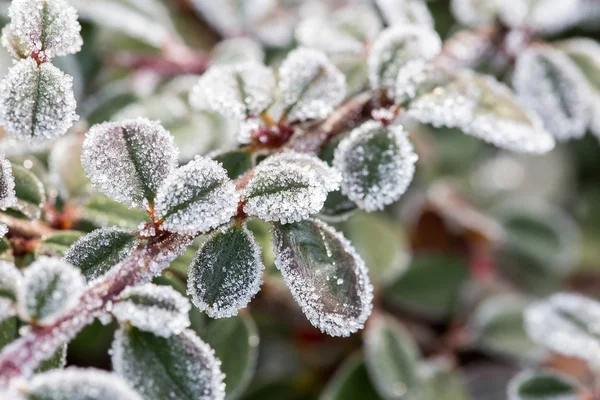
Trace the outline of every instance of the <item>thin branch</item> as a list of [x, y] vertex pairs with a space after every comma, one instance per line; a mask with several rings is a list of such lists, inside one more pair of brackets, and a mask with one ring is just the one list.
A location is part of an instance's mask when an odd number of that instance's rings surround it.
[[0, 223], [5, 223], [8, 227], [10, 236], [14, 236], [26, 239], [38, 238], [55, 231], [53, 228], [46, 223], [40, 220], [30, 221], [13, 217], [7, 214], [0, 213]]

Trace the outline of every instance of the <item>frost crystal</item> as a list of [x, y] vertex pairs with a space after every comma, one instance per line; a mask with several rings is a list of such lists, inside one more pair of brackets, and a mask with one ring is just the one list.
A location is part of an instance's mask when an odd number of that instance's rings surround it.
[[173, 143], [173, 138], [159, 123], [142, 118], [94, 125], [87, 134], [83, 145], [82, 158], [82, 164], [92, 182], [102, 192], [112, 199], [126, 204], [131, 207], [146, 208], [148, 202], [153, 202], [156, 192], [165, 179], [175, 168], [177, 164], [178, 152]]
[[158, 336], [167, 337], [181, 332], [190, 325], [188, 314], [191, 308], [189, 300], [169, 286], [160, 286], [152, 284], [146, 284], [138, 287], [129, 287], [124, 290], [112, 307], [112, 314], [122, 323], [128, 322], [141, 330], [151, 332]]
[[305, 48], [298, 48], [290, 53], [283, 62], [279, 70], [280, 77], [279, 84], [282, 100], [288, 120], [293, 121], [303, 121], [311, 119], [321, 119], [327, 117], [344, 98], [346, 94], [346, 83], [344, 75], [329, 61], [324, 53], [316, 50]]
[[566, 55], [551, 49], [530, 49], [518, 57], [513, 76], [513, 84], [516, 91], [524, 102], [525, 106], [537, 112], [543, 119], [545, 128], [559, 140], [578, 138], [584, 135], [591, 115], [588, 100], [589, 94], [585, 78]]
[[192, 106], [200, 110], [208, 110], [216, 112], [228, 117], [242, 121], [248, 118], [257, 116], [269, 106], [273, 100], [273, 93], [275, 89], [275, 79], [271, 69], [255, 62], [249, 62], [240, 64], [214, 66], [205, 73], [194, 87], [190, 95], [190, 102]]
[[299, 223], [284, 225], [276, 224], [272, 225], [273, 244], [276, 257], [275, 264], [281, 273], [294, 298], [312, 324], [331, 336], [348, 336], [361, 328], [371, 312], [373, 295], [365, 264], [353, 247], [342, 235], [321, 221], [310, 219]]
[[600, 303], [580, 295], [568, 293], [558, 293], [543, 301], [538, 302], [528, 307], [525, 313], [525, 327], [530, 338], [558, 353], [583, 359], [587, 361], [596, 369], [600, 367], [600, 343], [598, 339], [600, 328], [598, 324], [600, 317]]
[[77, 268], [61, 260], [41, 256], [24, 271], [24, 277], [17, 293], [19, 312], [24, 320], [35, 320], [42, 325], [52, 323], [64, 312], [76, 305], [85, 286], [85, 280]]
[[79, 117], [75, 113], [76, 104], [73, 93], [73, 79], [48, 62], [42, 64], [38, 66], [35, 60], [28, 58], [18, 62], [13, 66], [0, 84], [0, 122], [9, 135], [21, 140], [28, 139], [50, 139], [65, 133]]
[[421, 122], [439, 126], [455, 127], [495, 145], [509, 150], [532, 153], [546, 153], [554, 147], [554, 141], [551, 135], [544, 130], [541, 120], [536, 116], [523, 110], [523, 106], [517, 100], [508, 87], [492, 78], [465, 71], [455, 73], [438, 69], [421, 62], [413, 63], [398, 75], [396, 99], [401, 103], [409, 102], [409, 115]]
[[193, 234], [206, 231], [228, 222], [230, 218], [236, 214], [239, 197], [234, 184], [227, 175], [227, 171], [217, 162], [211, 159], [198, 156], [193, 160], [174, 171], [165, 181], [158, 191], [156, 201], [156, 215], [163, 220], [163, 229], [185, 234]]
[[369, 121], [354, 130], [342, 140], [336, 150], [333, 164], [342, 174], [342, 193], [364, 210], [371, 211], [379, 210], [399, 199], [401, 195], [405, 192], [413, 177], [415, 169], [415, 163], [418, 159], [408, 138], [401, 126], [384, 127], [380, 122]]
[[431, 29], [418, 26], [399, 26], [385, 29], [377, 38], [368, 57], [369, 80], [372, 88], [377, 89], [381, 88], [385, 89], [389, 97], [393, 98], [398, 73], [409, 61], [424, 60], [429, 60], [438, 54], [441, 49], [441, 41], [436, 32]]
[[6, 261], [0, 261], [0, 298], [6, 298], [12, 300], [16, 300], [17, 289], [21, 282], [22, 278], [21, 272], [17, 269], [15, 265]]
[[64, 370], [54, 370], [34, 376], [27, 384], [25, 390], [28, 399], [69, 400], [141, 400], [143, 399], [132, 389], [128, 385], [123, 379], [116, 375], [102, 370], [75, 368], [71, 367]]
[[198, 251], [189, 268], [188, 292], [192, 297], [193, 304], [213, 318], [223, 318], [237, 315], [239, 309], [245, 308], [260, 289], [261, 279], [264, 268], [261, 256], [261, 248], [245, 225], [241, 226], [235, 225], [223, 228], [211, 235]]
[[0, 209], [5, 209], [11, 207], [15, 205], [17, 201], [15, 193], [15, 183], [12, 171], [12, 167], [10, 162], [0, 153]]
[[246, 203], [243, 210], [249, 215], [253, 215], [267, 221], [278, 221], [285, 223], [300, 221], [321, 210], [329, 191], [338, 190], [341, 179], [340, 174], [315, 157], [300, 154], [293, 152], [285, 152], [269, 157], [255, 168], [255, 174], [249, 182], [245, 190]]
[[77, 20], [77, 11], [64, 0], [13, 0], [9, 9], [10, 24], [12, 32], [27, 49], [28, 53], [43, 52], [47, 58], [75, 53], [79, 51], [83, 43], [80, 33], [81, 28]]
[[426, 1], [421, 0], [373, 0], [374, 4], [390, 26], [399, 25], [418, 25], [433, 28], [434, 24], [433, 18], [427, 7]]
[[187, 329], [178, 335], [173, 335], [168, 338], [157, 337], [149, 333], [141, 332], [131, 328], [127, 329], [121, 328], [116, 334], [112, 349], [112, 361], [115, 372], [122, 376], [147, 399], [157, 399], [172, 400], [200, 398], [199, 399], [223, 400], [225, 396], [224, 376], [220, 369], [221, 362], [216, 358], [213, 350], [192, 331]]

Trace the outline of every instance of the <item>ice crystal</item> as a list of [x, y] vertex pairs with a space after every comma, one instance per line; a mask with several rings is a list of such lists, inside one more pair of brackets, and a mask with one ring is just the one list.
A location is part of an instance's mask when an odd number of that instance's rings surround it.
[[174, 171], [165, 181], [158, 191], [156, 201], [156, 215], [163, 220], [162, 225], [164, 229], [185, 234], [193, 234], [209, 230], [227, 222], [237, 211], [239, 197], [234, 184], [229, 178], [225, 169], [217, 162], [208, 158], [198, 156], [193, 160]]
[[200, 79], [193, 89], [190, 95], [190, 101], [193, 107], [200, 110], [208, 110], [216, 112], [228, 117], [242, 121], [250, 117], [256, 117], [270, 105], [273, 100], [273, 93], [275, 89], [275, 79], [271, 69], [256, 62], [249, 62], [233, 65], [219, 65], [211, 67]]
[[8, 232], [8, 226], [6, 224], [2, 223], [0, 223], [0, 238], [3, 238]]
[[324, 118], [333, 112], [334, 108], [343, 100], [346, 94], [346, 83], [344, 75], [329, 61], [324, 53], [316, 50], [305, 48], [297, 48], [288, 55], [279, 69], [280, 79], [278, 83], [287, 118], [291, 121], [301, 121]]
[[188, 329], [177, 335], [173, 335], [169, 338], [151, 337], [150, 334], [122, 328], [116, 334], [112, 349], [112, 360], [114, 371], [128, 380], [145, 398], [171, 400], [178, 400], [184, 398], [193, 398], [223, 400], [225, 396], [225, 386], [223, 382], [224, 377], [220, 369], [221, 362], [216, 358], [213, 350], [192, 331]]
[[26, 385], [24, 390], [28, 399], [68, 400], [142, 400], [139, 394], [134, 391], [123, 379], [116, 375], [103, 370], [77, 368], [71, 367], [64, 370], [54, 370], [34, 376]]
[[29, 53], [42, 52], [48, 58], [76, 53], [80, 50], [83, 43], [80, 33], [81, 28], [77, 20], [77, 11], [64, 0], [13, 0], [9, 9], [10, 25], [13, 33], [27, 49]]
[[15, 64], [0, 84], [0, 122], [10, 136], [20, 139], [50, 139], [65, 133], [79, 117], [75, 113], [76, 104], [73, 93], [73, 79], [48, 62], [38, 65], [34, 59], [27, 58]]
[[247, 37], [239, 37], [235, 38], [226, 39], [218, 43], [211, 51], [211, 65], [236, 64], [251, 62], [262, 63], [265, 56], [264, 51], [259, 43]]
[[229, 227], [225, 227], [213, 233], [198, 251], [189, 268], [188, 292], [192, 297], [193, 304], [213, 318], [223, 318], [237, 315], [239, 309], [246, 307], [259, 290], [264, 267], [261, 256], [261, 249], [251, 232], [244, 226], [233, 225]]
[[583, 75], [572, 63], [566, 55], [551, 49], [531, 49], [518, 56], [513, 77], [513, 85], [526, 106], [539, 114], [543, 120], [545, 128], [559, 140], [578, 138], [584, 135], [589, 121], [590, 112], [588, 99], [589, 93]]
[[0, 298], [6, 298], [12, 300], [16, 300], [17, 288], [21, 283], [22, 279], [22, 275], [15, 265], [9, 262], [5, 261], [0, 261]]
[[15, 193], [15, 183], [12, 171], [12, 167], [10, 162], [0, 153], [0, 209], [5, 209], [11, 207], [15, 205], [17, 201]]
[[322, 331], [333, 336], [348, 336], [361, 328], [371, 312], [373, 295], [365, 264], [353, 247], [342, 235], [321, 221], [310, 219], [299, 223], [284, 225], [274, 224], [272, 228], [273, 244], [276, 257], [275, 264], [280, 271], [295, 300], [300, 306], [310, 322]]
[[79, 270], [70, 264], [60, 260], [47, 257], [40, 257], [29, 266], [24, 272], [24, 277], [17, 293], [19, 311], [24, 320], [35, 320], [41, 325], [52, 323], [64, 312], [76, 305], [85, 286], [85, 281]]
[[141, 330], [151, 332], [158, 336], [167, 337], [181, 332], [190, 325], [188, 314], [191, 308], [189, 300], [169, 286], [160, 286], [152, 284], [147, 284], [140, 286], [126, 288], [113, 305], [111, 312], [121, 323], [128, 322]]
[[244, 210], [248, 215], [253, 215], [267, 221], [278, 221], [285, 223], [300, 221], [319, 211], [323, 206], [328, 192], [338, 189], [341, 178], [339, 173], [314, 157], [303, 155], [293, 152], [286, 152], [269, 157], [256, 167], [254, 175], [247, 185], [245, 193], [246, 199]]
[[558, 293], [543, 301], [538, 302], [528, 307], [525, 313], [525, 327], [529, 336], [536, 342], [544, 345], [553, 351], [569, 356], [581, 358], [589, 362], [593, 368], [600, 368], [600, 343], [598, 339], [600, 328], [598, 324], [600, 317], [600, 304], [596, 301], [577, 294], [565, 293]]
[[401, 195], [405, 192], [413, 177], [415, 169], [415, 163], [418, 158], [414, 151], [405, 131], [399, 126], [384, 127], [380, 122], [369, 121], [354, 130], [342, 140], [336, 150], [333, 164], [342, 174], [342, 193], [364, 210], [371, 211], [379, 210], [399, 199]]
[[390, 26], [399, 25], [397, 26], [418, 25], [433, 28], [434, 22], [433, 18], [427, 7], [426, 1], [421, 0], [374, 0], [372, 1], [386, 21]]
[[396, 98], [399, 103], [409, 102], [409, 115], [422, 122], [440, 126], [460, 128], [464, 132], [480, 138], [499, 147], [515, 151], [533, 153], [546, 153], [554, 147], [554, 141], [551, 135], [545, 131], [542, 122], [537, 116], [525, 111], [523, 106], [519, 103], [508, 87], [491, 77], [487, 77], [467, 71], [451, 72], [439, 69], [417, 61], [401, 71], [398, 77]]
[[82, 158], [82, 164], [92, 182], [102, 192], [112, 199], [126, 204], [131, 207], [145, 208], [148, 202], [152, 202], [159, 187], [176, 166], [178, 157], [178, 152], [174, 145], [172, 136], [157, 122], [139, 118], [135, 119], [94, 125], [87, 134], [83, 145]]
[[1, 44], [8, 52], [12, 57], [18, 59], [26, 58], [31, 54], [28, 50], [28, 46], [22, 43], [18, 37], [14, 33], [13, 27], [9, 24], [4, 26], [0, 39]]
[[329, 18], [325, 16], [312, 16], [299, 23], [296, 28], [296, 38], [301, 45], [319, 50], [329, 54], [344, 54], [351, 53], [362, 54], [368, 44], [372, 41], [382, 28], [380, 20], [372, 10], [365, 6], [346, 7], [336, 12]]
[[436, 32], [431, 29], [419, 26], [398, 26], [386, 29], [375, 40], [368, 58], [369, 79], [372, 89], [385, 89], [389, 97], [393, 98], [398, 74], [405, 65], [411, 61], [431, 59], [441, 51], [441, 41]]

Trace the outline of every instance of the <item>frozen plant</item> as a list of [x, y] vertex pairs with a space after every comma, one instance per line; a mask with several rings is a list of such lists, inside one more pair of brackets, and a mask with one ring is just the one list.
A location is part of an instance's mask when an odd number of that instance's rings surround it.
[[[221, 399], [238, 397], [248, 384], [248, 374], [220, 358], [218, 340], [207, 333], [216, 321], [246, 319], [253, 300], [269, 302], [274, 298], [301, 315], [300, 322], [332, 337], [347, 337], [365, 328], [362, 344], [367, 372], [381, 398], [422, 398], [424, 376], [434, 376], [434, 367], [419, 372], [412, 368], [422, 355], [404, 327], [383, 313], [378, 288], [372, 282], [377, 261], [362, 259], [359, 246], [327, 222], [346, 221], [355, 211], [378, 212], [402, 199], [419, 171], [419, 142], [410, 132], [418, 124], [455, 129], [504, 150], [528, 154], [550, 153], [558, 141], [581, 137], [589, 127], [600, 136], [600, 45], [586, 38], [544, 43], [544, 36], [587, 20], [577, 1], [534, 1], [454, 0], [453, 9], [458, 20], [469, 28], [443, 41], [433, 27], [433, 18], [421, 0], [276, 1], [184, 1], [225, 38], [208, 54], [190, 51], [164, 5], [159, 0], [13, 0], [8, 10], [10, 21], [2, 30], [2, 43], [14, 61], [0, 84], [0, 123], [10, 140], [44, 141], [39, 158], [15, 155], [13, 143], [3, 143], [10, 157], [0, 156], [0, 230], [3, 246], [0, 270], [0, 396], [18, 399]], [[531, 306], [525, 317], [528, 334], [553, 350], [584, 359], [600, 368], [597, 319], [600, 308], [592, 300], [565, 294]], [[77, 12], [103, 34], [113, 29], [143, 43], [149, 54], [131, 54], [126, 49], [107, 56], [107, 62], [134, 70], [129, 78], [106, 85], [90, 95], [112, 73], [93, 75], [96, 66], [81, 68], [81, 87], [74, 92], [75, 79], [54, 65], [66, 65], [84, 46]], [[76, 335], [95, 320], [118, 326], [110, 350], [113, 372], [65, 367], [66, 348]], [[480, 71], [489, 64], [511, 79], [511, 85]], [[531, 376], [523, 373], [509, 390], [514, 395]], [[562, 19], [539, 8], [561, 3]], [[243, 345], [256, 347], [257, 335], [246, 334]], [[575, 314], [583, 307], [590, 311], [584, 318]], [[407, 363], [395, 366], [393, 357], [402, 357]]]

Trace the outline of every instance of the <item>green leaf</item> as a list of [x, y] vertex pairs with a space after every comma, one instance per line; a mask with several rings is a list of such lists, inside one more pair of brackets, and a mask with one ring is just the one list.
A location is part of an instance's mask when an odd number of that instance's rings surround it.
[[101, 228], [81, 237], [71, 246], [66, 251], [64, 257], [66, 261], [74, 265], [80, 269], [86, 280], [90, 281], [97, 278], [105, 273], [113, 266], [132, 254], [138, 243], [137, 237], [128, 231], [112, 227], [113, 228]]
[[0, 321], [0, 350], [18, 338], [18, 328], [19, 326], [17, 317], [9, 317]]
[[221, 229], [211, 235], [199, 250], [189, 267], [188, 292], [192, 297], [193, 304], [213, 318], [229, 317], [237, 314], [239, 309], [245, 308], [260, 289], [261, 279], [264, 268], [261, 256], [261, 249], [251, 233], [244, 224], [236, 224]]
[[309, 219], [301, 222], [283, 225], [278, 223], [272, 224], [273, 245], [276, 258], [275, 262], [294, 298], [313, 325], [332, 336], [348, 336], [361, 328], [371, 312], [372, 304], [372, 289], [364, 262], [349, 242], [339, 233], [321, 221]]
[[417, 360], [419, 356], [418, 349], [414, 340], [404, 327], [390, 317], [376, 314], [369, 322], [366, 328], [363, 345], [367, 369], [370, 377], [380, 395], [385, 399], [408, 399], [416, 397], [418, 390]]
[[94, 196], [84, 206], [82, 210], [82, 218], [88, 220], [98, 227], [113, 226], [117, 226], [122, 228], [133, 229], [137, 228], [140, 223], [149, 220], [146, 213], [137, 209], [131, 209], [124, 205], [114, 201], [104, 196]]
[[84, 197], [90, 192], [91, 186], [90, 182], [86, 175], [84, 170], [81, 165], [81, 154], [84, 135], [71, 134], [60, 138], [55, 142], [50, 151], [48, 158], [48, 167], [50, 176], [53, 182], [56, 186], [62, 199], [68, 199]]
[[36, 369], [36, 373], [46, 372], [55, 369], [63, 369], [66, 365], [67, 348], [67, 344], [61, 345], [51, 357], [41, 362], [40, 366]]
[[374, 400], [380, 400], [381, 398], [370, 380], [362, 355], [356, 354], [346, 360], [329, 381], [320, 396], [320, 400], [363, 400], [367, 399]]
[[508, 392], [508, 400], [552, 400], [556, 399], [567, 400], [576, 400], [581, 399], [578, 393], [581, 389], [575, 380], [565, 375], [557, 373], [541, 371], [539, 372], [528, 371], [521, 373], [512, 379], [509, 385]]
[[231, 318], [210, 321], [208, 326], [200, 336], [215, 350], [216, 357], [221, 361], [221, 369], [225, 375], [226, 393], [228, 400], [238, 399], [246, 390], [255, 372], [258, 353], [259, 338], [257, 329], [253, 320], [249, 314], [245, 313]]
[[346, 220], [351, 216], [353, 212], [357, 210], [358, 206], [340, 191], [342, 190], [337, 190], [335, 191], [329, 192], [322, 209], [320, 210], [319, 215], [323, 219], [329, 222], [338, 222]]
[[17, 202], [13, 209], [18, 213], [30, 219], [36, 219], [40, 218], [43, 205], [45, 201], [45, 191], [42, 183], [35, 175], [25, 168], [17, 164], [13, 164], [12, 169], [15, 180], [15, 193], [17, 198]]
[[418, 396], [418, 400], [437, 400], [441, 399], [448, 400], [467, 400], [471, 398], [464, 381], [458, 373], [452, 370], [442, 362], [435, 360], [427, 362], [422, 362], [419, 371], [421, 381]]
[[248, 151], [238, 150], [233, 151], [225, 152], [212, 157], [216, 161], [220, 162], [224, 168], [225, 168], [230, 179], [236, 179], [252, 167], [252, 153]]
[[50, 256], [61, 257], [69, 247], [75, 243], [85, 233], [77, 231], [58, 231], [44, 236], [38, 246], [36, 250], [38, 254]]
[[[444, 318], [451, 314], [455, 310], [461, 289], [468, 277], [468, 267], [464, 261], [453, 256], [439, 254], [417, 255], [411, 263], [407, 271], [388, 287], [385, 291], [386, 299], [401, 306], [409, 308], [435, 319]], [[432, 276], [439, 277], [431, 280]]]
[[199, 339], [193, 331], [187, 330], [178, 335], [174, 335], [168, 338], [160, 337], [148, 332], [144, 332], [132, 327], [123, 327], [117, 332], [113, 347], [112, 361], [114, 370], [128, 381], [147, 400], [163, 400], [167, 398], [187, 399], [192, 400], [204, 397], [208, 399], [224, 397], [223, 373], [221, 373], [219, 360], [215, 358], [213, 350], [206, 344]]
[[1, 238], [0, 239], [0, 261], [3, 261], [14, 262], [14, 257], [11, 244], [9, 242], [5, 237]]

